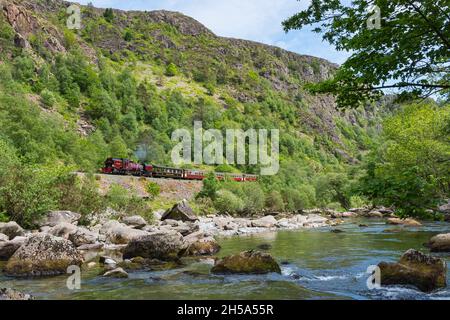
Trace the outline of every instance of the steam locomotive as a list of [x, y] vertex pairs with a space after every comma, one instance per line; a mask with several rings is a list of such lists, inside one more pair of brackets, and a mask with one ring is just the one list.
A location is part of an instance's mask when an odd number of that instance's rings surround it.
[[[159, 178], [166, 178], [190, 180], [204, 180], [207, 176], [209, 172], [192, 169], [183, 169], [160, 166], [143, 163], [137, 163], [129, 159], [117, 158], [109, 158], [105, 161], [104, 166], [101, 170], [103, 174], [128, 175], [148, 177]], [[240, 182], [249, 182], [258, 181], [258, 175], [225, 173], [215, 172], [216, 178], [221, 181], [227, 179], [228, 179]]]

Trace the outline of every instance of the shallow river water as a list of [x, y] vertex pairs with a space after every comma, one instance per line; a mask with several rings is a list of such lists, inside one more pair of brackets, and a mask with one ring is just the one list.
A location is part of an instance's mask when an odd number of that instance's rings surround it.
[[[184, 267], [168, 271], [148, 272], [132, 272], [129, 279], [112, 279], [99, 276], [99, 270], [83, 271], [81, 289], [74, 291], [68, 290], [66, 286], [66, 276], [38, 279], [15, 279], [6, 277], [0, 274], [0, 287], [10, 287], [33, 294], [37, 299], [450, 299], [450, 287], [430, 294], [421, 293], [412, 288], [398, 287], [388, 287], [372, 290], [368, 289], [366, 283], [368, 277], [367, 268], [382, 261], [397, 261], [401, 254], [411, 247], [427, 252], [423, 246], [434, 234], [450, 232], [450, 223], [428, 223], [418, 228], [404, 228], [386, 225], [382, 220], [350, 220], [337, 228], [345, 232], [339, 233], [331, 233], [329, 228], [294, 231], [284, 231], [246, 236], [219, 239], [222, 247], [219, 256], [237, 253], [244, 250], [253, 249], [262, 244], [268, 244], [272, 247], [269, 251], [281, 265], [282, 274], [256, 275], [249, 276], [239, 275], [216, 276], [209, 273], [212, 263], [212, 259], [206, 259], [200, 262], [187, 263]], [[439, 254], [450, 263], [450, 254]], [[369, 227], [358, 227], [362, 223]], [[447, 277], [450, 280], [450, 271]]]

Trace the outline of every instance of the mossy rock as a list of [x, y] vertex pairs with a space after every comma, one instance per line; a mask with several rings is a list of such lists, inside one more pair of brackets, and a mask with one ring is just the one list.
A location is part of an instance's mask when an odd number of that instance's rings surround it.
[[430, 292], [436, 289], [446, 287], [446, 280], [447, 266], [444, 260], [424, 254], [416, 250], [411, 249], [404, 253], [398, 263], [390, 263], [382, 262], [378, 265], [381, 270], [381, 285], [409, 285], [417, 287], [420, 290], [424, 292]]
[[217, 241], [213, 238], [204, 238], [190, 244], [187, 249], [185, 253], [185, 255], [190, 256], [208, 256], [213, 255], [219, 252], [221, 248]]
[[269, 254], [258, 251], [247, 251], [234, 255], [228, 256], [217, 261], [211, 271], [212, 273], [219, 274], [265, 274], [274, 272], [277, 273], [281, 273], [280, 267], [273, 257]]

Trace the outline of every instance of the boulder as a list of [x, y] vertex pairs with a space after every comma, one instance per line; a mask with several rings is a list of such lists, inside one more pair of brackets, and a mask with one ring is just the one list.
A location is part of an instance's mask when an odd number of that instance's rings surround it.
[[81, 217], [82, 216], [78, 213], [73, 212], [69, 211], [50, 211], [43, 219], [39, 221], [39, 225], [42, 226], [50, 226], [52, 227], [57, 225], [61, 223], [67, 223], [76, 225]]
[[426, 246], [430, 249], [431, 252], [450, 252], [450, 233], [446, 233], [448, 234], [440, 234], [435, 236], [431, 238], [429, 242]]
[[193, 233], [199, 231], [199, 225], [195, 223], [190, 222], [186, 222], [186, 223], [181, 224], [178, 226], [173, 228], [173, 230], [178, 232], [185, 236]]
[[438, 211], [446, 215], [450, 215], [450, 200], [447, 200], [447, 203], [443, 204], [438, 207]]
[[266, 228], [270, 228], [274, 227], [277, 223], [277, 221], [274, 217], [269, 215], [256, 220], [253, 220], [252, 223], [252, 227]]
[[16, 237], [12, 240], [8, 241], [0, 242], [0, 261], [6, 261], [19, 249], [22, 244], [24, 244], [27, 238], [25, 237]]
[[9, 239], [12, 239], [17, 236], [25, 236], [24, 229], [19, 226], [16, 222], [12, 221], [9, 222], [5, 223], [0, 223], [0, 233], [1, 233], [9, 237]]
[[135, 239], [130, 242], [124, 250], [123, 257], [125, 259], [130, 259], [134, 257], [139, 257], [152, 259], [169, 260], [175, 260], [183, 254], [186, 248], [183, 237], [180, 233], [173, 231], [166, 232], [155, 232]]
[[189, 243], [186, 250], [185, 255], [190, 256], [198, 256], [213, 255], [219, 252], [221, 248], [217, 241], [212, 237], [206, 237], [190, 243]]
[[0, 242], [4, 242], [9, 240], [9, 237], [7, 235], [0, 233]]
[[311, 214], [307, 216], [306, 222], [309, 224], [320, 224], [325, 223], [329, 220], [328, 219], [319, 215], [315, 214]]
[[0, 288], [0, 300], [33, 300], [34, 298], [29, 294], [23, 293], [19, 291], [13, 289], [7, 288]]
[[257, 251], [246, 251], [239, 254], [228, 256], [216, 261], [214, 266], [211, 270], [212, 273], [219, 274], [228, 274], [232, 273], [243, 274], [264, 274], [273, 272], [280, 273], [282, 272], [278, 264], [270, 254]]
[[146, 231], [135, 229], [130, 227], [115, 220], [110, 220], [103, 225], [99, 231], [100, 235], [99, 239], [103, 236], [105, 237], [105, 241], [107, 241], [113, 244], [128, 244], [132, 239], [148, 234]]
[[147, 225], [147, 224], [146, 220], [142, 217], [137, 215], [133, 216], [124, 217], [122, 220], [123, 223], [129, 226], [137, 229], [141, 229]]
[[396, 218], [389, 218], [387, 221], [388, 224], [395, 225], [415, 226], [420, 226], [423, 225], [419, 222], [413, 219], [409, 218], [404, 219]]
[[374, 210], [370, 211], [367, 215], [368, 217], [373, 218], [383, 218], [383, 213], [381, 213], [381, 212], [377, 210]]
[[65, 274], [68, 266], [75, 265], [81, 266], [83, 260], [82, 256], [70, 241], [47, 234], [36, 234], [27, 239], [25, 243], [14, 253], [5, 266], [5, 272], [10, 275], [19, 276], [41, 276]]
[[378, 265], [381, 271], [381, 285], [409, 285], [417, 287], [420, 290], [424, 292], [430, 292], [436, 289], [446, 287], [446, 280], [447, 266], [444, 260], [424, 254], [416, 250], [410, 249], [402, 255], [398, 263], [390, 263], [382, 262]]
[[161, 218], [161, 220], [165, 220], [170, 219], [174, 220], [189, 221], [193, 222], [198, 220], [198, 218], [195, 214], [192, 209], [188, 204], [187, 200], [184, 200], [179, 203], [175, 205], [170, 209], [165, 212]]
[[56, 237], [60, 237], [65, 239], [69, 239], [70, 234], [74, 233], [77, 231], [78, 227], [72, 224], [66, 222], [62, 222], [48, 229], [46, 233], [47, 233]]
[[128, 278], [128, 274], [124, 269], [119, 267], [112, 270], [108, 271], [103, 275], [104, 277], [119, 278]]
[[69, 239], [74, 245], [78, 247], [84, 245], [89, 245], [94, 244], [96, 243], [98, 239], [98, 235], [83, 227], [78, 227], [76, 231], [70, 234], [69, 235]]

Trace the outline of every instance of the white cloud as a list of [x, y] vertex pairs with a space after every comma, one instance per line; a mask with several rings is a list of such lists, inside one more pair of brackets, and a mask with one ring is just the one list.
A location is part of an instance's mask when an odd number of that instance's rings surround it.
[[281, 22], [295, 13], [300, 11], [308, 5], [309, 1], [283, 0], [229, 0], [225, 1], [209, 0], [130, 0], [126, 1], [116, 0], [78, 0], [83, 4], [91, 2], [98, 7], [111, 7], [126, 10], [157, 10], [162, 9], [181, 12], [196, 19], [218, 35], [228, 37], [238, 38], [256, 41], [278, 46], [302, 54], [307, 54], [322, 57], [338, 63], [343, 62], [347, 54], [337, 52], [331, 47], [321, 41], [321, 36], [306, 30], [298, 31], [291, 31], [286, 35], [282, 29]]

